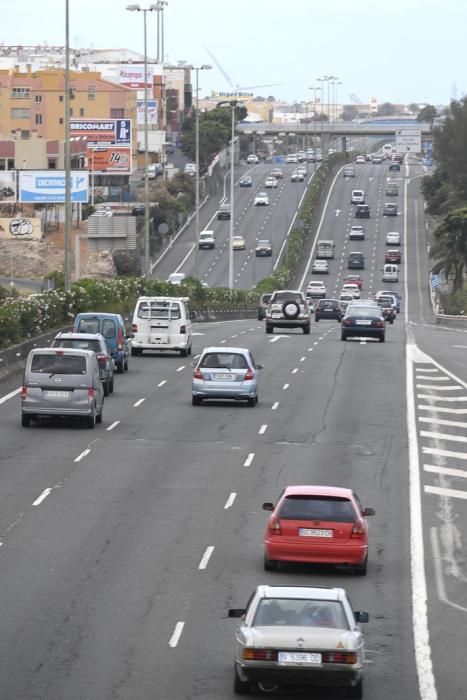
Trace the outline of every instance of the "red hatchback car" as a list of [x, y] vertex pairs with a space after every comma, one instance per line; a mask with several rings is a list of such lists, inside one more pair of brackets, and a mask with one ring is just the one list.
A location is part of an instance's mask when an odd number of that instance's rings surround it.
[[345, 276], [344, 283], [350, 283], [357, 284], [360, 290], [363, 288], [363, 280], [359, 274], [349, 274]]
[[356, 494], [350, 489], [326, 486], [296, 485], [286, 487], [275, 506], [271, 503], [263, 503], [263, 509], [271, 512], [264, 538], [264, 567], [266, 571], [274, 570], [279, 562], [289, 562], [331, 564], [351, 567], [358, 575], [365, 575], [367, 571], [368, 551], [368, 526], [367, 517], [375, 514], [374, 508], [363, 508]]

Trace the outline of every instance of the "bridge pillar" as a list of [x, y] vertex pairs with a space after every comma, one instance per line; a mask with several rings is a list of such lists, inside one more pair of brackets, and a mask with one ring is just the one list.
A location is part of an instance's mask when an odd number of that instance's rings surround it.
[[320, 137], [321, 135], [321, 149], [323, 157], [323, 160], [326, 156], [327, 157], [330, 145], [330, 134], [326, 132], [321, 132]]

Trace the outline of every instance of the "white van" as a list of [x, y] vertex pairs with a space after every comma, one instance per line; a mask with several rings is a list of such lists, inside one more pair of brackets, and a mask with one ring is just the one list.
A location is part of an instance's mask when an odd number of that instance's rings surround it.
[[351, 203], [354, 204], [364, 204], [365, 202], [365, 193], [363, 190], [359, 190], [355, 189], [357, 190], [352, 190], [351, 199]]
[[383, 270], [383, 276], [381, 280], [389, 282], [398, 282], [399, 278], [399, 269], [398, 265], [394, 264], [385, 264]]
[[138, 299], [134, 311], [132, 325], [131, 355], [141, 355], [143, 350], [168, 351], [178, 351], [183, 358], [191, 354], [192, 342], [192, 325], [187, 304], [189, 297], [144, 297]]
[[204, 230], [199, 233], [199, 240], [198, 245], [199, 249], [215, 249], [215, 236], [214, 231], [210, 230]]

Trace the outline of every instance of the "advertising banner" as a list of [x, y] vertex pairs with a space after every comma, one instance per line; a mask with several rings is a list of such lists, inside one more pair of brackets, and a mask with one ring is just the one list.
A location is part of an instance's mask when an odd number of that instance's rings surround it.
[[126, 64], [117, 67], [117, 83], [127, 88], [139, 90], [144, 89], [147, 84], [147, 87], [152, 87], [154, 71], [152, 65], [147, 66], [146, 79], [146, 83], [144, 79], [144, 64]]
[[15, 202], [16, 200], [16, 171], [0, 171], [0, 203]]
[[42, 238], [41, 223], [41, 218], [17, 217], [15, 218], [0, 218], [0, 239], [19, 240], [39, 240]]
[[[18, 201], [24, 203], [61, 203], [65, 202], [65, 171], [51, 170], [46, 170], [42, 171], [18, 171]], [[71, 171], [71, 201], [76, 202], [87, 203], [89, 199], [89, 182], [88, 171]]]
[[131, 138], [132, 136], [130, 119], [89, 119], [85, 120], [81, 119], [70, 119], [70, 136], [73, 138], [81, 138], [88, 146], [109, 145], [131, 146]]
[[92, 177], [92, 173], [97, 174], [117, 174], [130, 175], [132, 171], [132, 152], [130, 147], [123, 147], [109, 146], [90, 149], [87, 149], [86, 154], [88, 170]]
[[[148, 125], [157, 125], [158, 121], [158, 100], [149, 99], [148, 102]], [[138, 126], [144, 125], [145, 121], [144, 116], [144, 100], [137, 99], [137, 122]]]

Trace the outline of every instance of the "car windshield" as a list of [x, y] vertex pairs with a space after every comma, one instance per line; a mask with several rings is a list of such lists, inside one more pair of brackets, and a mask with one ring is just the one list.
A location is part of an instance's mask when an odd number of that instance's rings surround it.
[[314, 495], [306, 496], [300, 495], [298, 496], [287, 496], [284, 500], [280, 508], [279, 515], [279, 519], [298, 520], [313, 520], [341, 522], [353, 522], [356, 517], [355, 509], [353, 504], [349, 499], [340, 497]]
[[31, 372], [47, 374], [56, 374], [67, 375], [86, 374], [86, 357], [79, 355], [77, 356], [69, 354], [37, 354], [33, 356], [31, 366]]
[[171, 319], [176, 320], [181, 318], [181, 314], [180, 305], [177, 303], [163, 303], [159, 302], [155, 304], [148, 302], [141, 302], [139, 306], [137, 314], [138, 318], [147, 319]]
[[237, 353], [229, 353], [217, 352], [215, 353], [206, 353], [202, 359], [199, 366], [202, 368], [209, 368], [246, 369], [249, 367], [246, 359], [243, 354]]
[[306, 599], [263, 598], [259, 604], [253, 622], [253, 626], [310, 626], [349, 630], [349, 625], [341, 602], [337, 601]]
[[60, 338], [54, 340], [53, 347], [58, 347], [91, 350], [98, 354], [101, 350], [101, 344], [99, 340], [85, 339], [66, 339]]

